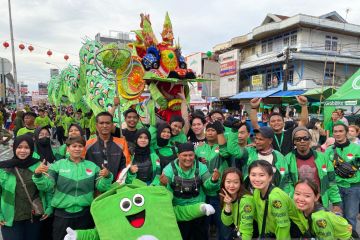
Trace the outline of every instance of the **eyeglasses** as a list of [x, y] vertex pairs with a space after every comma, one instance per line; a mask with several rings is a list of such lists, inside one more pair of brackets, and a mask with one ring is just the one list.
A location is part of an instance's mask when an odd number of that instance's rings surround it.
[[303, 137], [298, 137], [294, 138], [294, 141], [299, 142], [303, 141], [301, 140], [305, 141], [309, 141], [311, 138], [309, 136], [305, 136]]

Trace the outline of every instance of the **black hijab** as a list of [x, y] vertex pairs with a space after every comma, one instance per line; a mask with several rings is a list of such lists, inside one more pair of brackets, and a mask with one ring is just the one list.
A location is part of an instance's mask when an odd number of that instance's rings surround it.
[[170, 139], [165, 139], [161, 137], [160, 138], [162, 131], [166, 128], [168, 128], [170, 131], [171, 133], [171, 128], [169, 124], [165, 123], [160, 123], [157, 128], [157, 144], [159, 147], [163, 147], [167, 145], [168, 144]]
[[[1, 161], [0, 164], [0, 168], [12, 168], [16, 167], [21, 168], [27, 168], [38, 162], [40, 160], [32, 158], [32, 155], [34, 151], [34, 142], [31, 136], [26, 134], [16, 137], [13, 144], [13, 158], [5, 161]], [[28, 157], [25, 159], [19, 159], [16, 154], [16, 150], [20, 144], [25, 141], [28, 145], [30, 149], [30, 153]]]
[[[149, 159], [150, 153], [150, 146], [151, 136], [149, 131], [145, 128], [138, 129], [135, 135], [135, 143], [134, 156], [134, 160], [144, 161], [148, 159]], [[137, 142], [137, 141], [141, 134], [146, 134], [149, 140], [149, 141], [148, 145], [144, 147], [140, 147]]]
[[41, 162], [44, 158], [47, 162], [52, 163], [56, 160], [52, 150], [50, 138], [43, 138], [39, 139], [39, 135], [42, 129], [46, 129], [49, 133], [50, 136], [50, 132], [48, 128], [46, 127], [39, 127], [34, 130], [35, 143], [36, 151], [40, 156]]

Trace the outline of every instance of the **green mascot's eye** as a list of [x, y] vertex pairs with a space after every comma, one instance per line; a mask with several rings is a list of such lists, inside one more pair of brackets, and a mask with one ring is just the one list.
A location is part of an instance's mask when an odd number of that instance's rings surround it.
[[144, 204], [144, 197], [140, 194], [135, 194], [133, 198], [133, 202], [135, 205], [140, 207], [141, 206]]
[[121, 210], [125, 211], [123, 212], [128, 212], [131, 208], [131, 204], [132, 204], [130, 200], [131, 199], [125, 198], [121, 200], [120, 205]]

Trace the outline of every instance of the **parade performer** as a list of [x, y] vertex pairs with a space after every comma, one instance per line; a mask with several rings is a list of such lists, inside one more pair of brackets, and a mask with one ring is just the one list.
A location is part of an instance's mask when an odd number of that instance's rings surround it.
[[352, 226], [354, 232], [354, 236], [356, 236], [357, 215], [359, 211], [360, 195], [360, 173], [359, 169], [360, 165], [360, 145], [351, 142], [347, 139], [348, 127], [342, 122], [336, 122], [333, 126], [333, 135], [335, 139], [335, 143], [334, 146], [328, 148], [325, 153], [332, 162], [333, 162], [336, 176], [336, 181], [339, 188], [341, 199], [342, 197], [342, 204], [341, 206], [343, 210], [344, 216]]
[[327, 156], [320, 152], [310, 149], [311, 141], [311, 136], [309, 130], [304, 127], [298, 127], [293, 130], [293, 136], [292, 138], [296, 149], [286, 155], [285, 159], [289, 166], [290, 176], [292, 180], [292, 184], [289, 184], [290, 189], [287, 189], [289, 196], [292, 197], [294, 193], [294, 184], [300, 179], [307, 178], [311, 179], [319, 186], [320, 194], [323, 206], [327, 208], [332, 204], [333, 212], [339, 213], [343, 211], [340, 209], [341, 199], [338, 187], [336, 183], [334, 169], [332, 163]]
[[[263, 238], [289, 239], [300, 236], [305, 230], [297, 213], [294, 203], [285, 192], [271, 184], [273, 175], [274, 177], [273, 165], [264, 160], [258, 160], [251, 163], [249, 167], [249, 175], [250, 181], [255, 190], [253, 194], [256, 210], [256, 217], [258, 224], [258, 228], [260, 236], [263, 240]], [[295, 227], [290, 232], [292, 224]]]
[[310, 179], [305, 178], [296, 183], [295, 188], [294, 197], [294, 201], [298, 210], [300, 213], [299, 215], [304, 225], [306, 230], [307, 230], [305, 234], [307, 238], [327, 240], [340, 239], [352, 239], [351, 235], [352, 231], [352, 227], [344, 218], [326, 210], [322, 205], [318, 202], [321, 196], [318, 190], [318, 185]]
[[[208, 204], [204, 204], [206, 197], [204, 190], [205, 189], [209, 190], [218, 189], [220, 184], [219, 179], [220, 175], [216, 168], [211, 176], [205, 164], [202, 163], [195, 159], [194, 147], [192, 143], [184, 143], [178, 145], [178, 158], [170, 164], [166, 166], [160, 178], [161, 183], [167, 187], [174, 195], [173, 203], [174, 207], [179, 206], [184, 206], [196, 204], [200, 204], [200, 209], [207, 215], [214, 214], [214, 208]], [[196, 218], [191, 218], [180, 221], [178, 218], [178, 223], [183, 239], [207, 239], [208, 231], [207, 227], [205, 223], [206, 217], [198, 217]]]
[[20, 136], [28, 133], [29, 134], [33, 135], [34, 132], [36, 128], [34, 122], [37, 116], [34, 112], [26, 112], [23, 117], [24, 119], [24, 127], [19, 129], [18, 133], [17, 131], [17, 136]]
[[[35, 169], [40, 165], [40, 161], [32, 157], [34, 149], [34, 142], [31, 136], [25, 134], [15, 138], [13, 146], [13, 151], [14, 157], [9, 160], [0, 162], [0, 183], [1, 197], [0, 195], [1, 206], [0, 223], [2, 236], [4, 240], [23, 239], [36, 240], [41, 239], [40, 226], [41, 228], [40, 218], [44, 219], [52, 214], [52, 209], [49, 203], [49, 197], [47, 193], [36, 186], [32, 178]], [[35, 212], [29, 198], [36, 200], [39, 211]]]
[[[272, 143], [274, 138], [274, 134], [273, 130], [269, 127], [262, 127], [254, 130], [255, 136], [255, 147], [250, 146], [243, 148], [238, 145], [234, 143], [228, 145], [223, 134], [222, 133], [218, 134], [218, 142], [220, 149], [220, 155], [228, 158], [229, 154], [234, 157], [237, 162], [242, 158], [243, 162], [240, 163], [243, 175], [245, 184], [248, 188], [250, 187], [249, 183], [248, 174], [248, 168], [251, 163], [259, 159], [268, 161], [273, 167], [274, 172], [273, 183], [278, 187], [287, 192], [291, 184], [291, 180], [289, 174], [288, 164], [285, 160], [283, 155], [277, 151], [272, 148]], [[248, 156], [245, 160], [244, 156]]]
[[159, 185], [159, 174], [161, 173], [160, 168], [160, 160], [156, 153], [151, 153], [150, 148], [150, 143], [151, 137], [149, 131], [145, 128], [137, 130], [134, 138], [135, 144], [134, 152], [132, 156], [132, 165], [129, 170], [126, 181], [128, 183], [132, 183], [133, 179], [138, 179], [144, 182], [148, 185]]
[[157, 129], [155, 141], [155, 147], [152, 142], [153, 138], [151, 140], [152, 149], [151, 150], [156, 153], [160, 160], [160, 167], [161, 171], [170, 163], [174, 161], [177, 157], [177, 149], [175, 146], [171, 145], [169, 141], [171, 137], [171, 127], [166, 123], [165, 123], [158, 124]]
[[[76, 229], [86, 229], [94, 227], [93, 222], [89, 209], [94, 197], [95, 187], [99, 192], [104, 192], [110, 189], [113, 176], [105, 166], [102, 166], [102, 169], [92, 162], [81, 158], [81, 154], [85, 146], [85, 140], [81, 137], [70, 138], [66, 141], [69, 158], [64, 159], [57, 161], [49, 167], [43, 163], [36, 168], [33, 178], [36, 185], [40, 190], [47, 191], [55, 189], [53, 197], [51, 201], [51, 205], [54, 209], [53, 240], [63, 240], [66, 234], [66, 228], [69, 227]], [[82, 194], [75, 194], [73, 192]]]
[[253, 233], [254, 231], [253, 226], [255, 214], [255, 204], [252, 196], [250, 192], [246, 190], [243, 181], [241, 171], [236, 168], [232, 167], [224, 171], [221, 183], [221, 190], [220, 194], [221, 198], [221, 202], [223, 206], [221, 217], [222, 222], [227, 226], [235, 225], [232, 234], [233, 239], [240, 238], [244, 240], [250, 240], [254, 237]]

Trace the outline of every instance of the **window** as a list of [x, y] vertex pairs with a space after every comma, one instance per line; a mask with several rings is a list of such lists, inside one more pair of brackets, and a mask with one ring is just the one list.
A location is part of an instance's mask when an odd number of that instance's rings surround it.
[[284, 47], [289, 46], [289, 36], [285, 36], [283, 39], [283, 43]]
[[267, 45], [268, 44], [267, 48], [268, 47], [267, 51], [268, 49], [268, 52], [272, 52], [273, 50], [273, 42], [272, 41], [268, 41]]
[[337, 46], [338, 38], [334, 36], [326, 36], [325, 41], [325, 50], [332, 51], [337, 51]]
[[293, 83], [294, 71], [293, 69], [289, 69], [288, 76], [288, 83], [292, 84]]
[[269, 72], [267, 72], [266, 77], [266, 89], [268, 89], [272, 87], [272, 75], [271, 71]]
[[327, 80], [331, 80], [333, 78], [334, 74], [333, 67], [327, 67], [325, 71], [325, 79]]
[[290, 41], [290, 45], [293, 46], [297, 44], [297, 36], [298, 35], [295, 34], [291, 35]]
[[263, 54], [266, 53], [267, 47], [267, 45], [265, 41], [263, 44], [262, 42], [262, 51], [261, 51]]
[[251, 51], [252, 55], [255, 55], [255, 47], [252, 47]]

